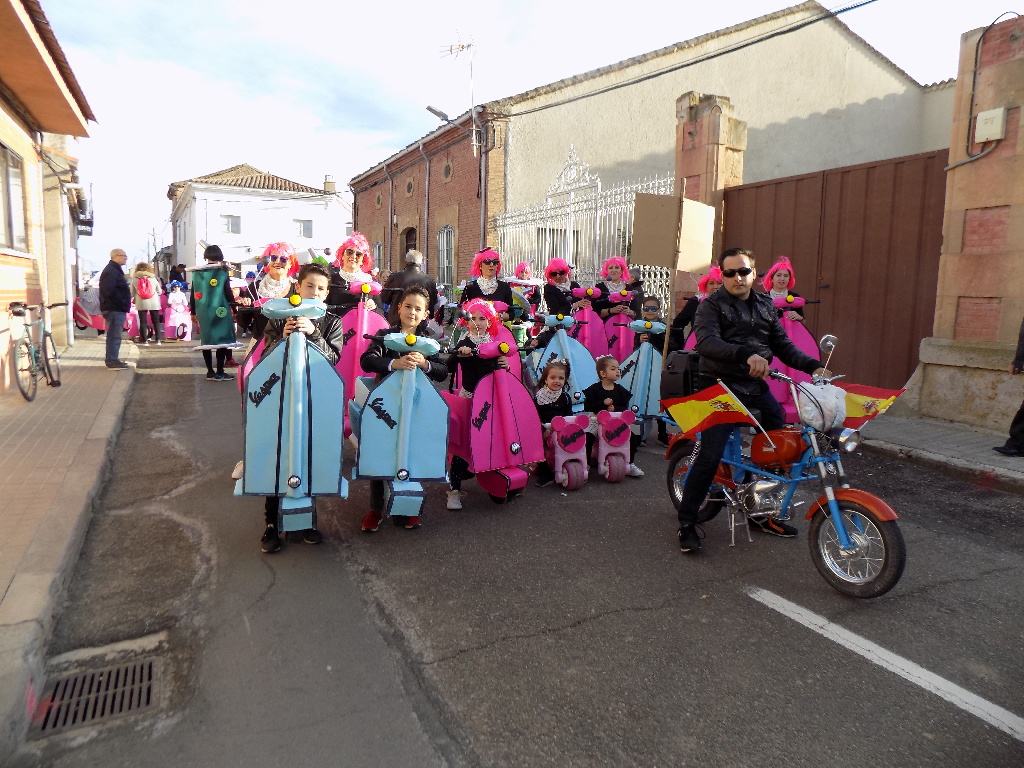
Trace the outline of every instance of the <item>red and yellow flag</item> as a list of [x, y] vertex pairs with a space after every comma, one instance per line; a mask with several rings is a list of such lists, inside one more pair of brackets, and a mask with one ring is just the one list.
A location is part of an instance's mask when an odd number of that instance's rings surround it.
[[858, 428], [871, 419], [885, 411], [905, 389], [891, 390], [840, 381], [834, 383], [846, 391], [845, 402], [847, 416], [843, 426], [850, 428]]
[[663, 406], [669, 413], [684, 433], [690, 436], [717, 424], [740, 423], [757, 424], [743, 405], [722, 384], [718, 383], [691, 396], [661, 401]]

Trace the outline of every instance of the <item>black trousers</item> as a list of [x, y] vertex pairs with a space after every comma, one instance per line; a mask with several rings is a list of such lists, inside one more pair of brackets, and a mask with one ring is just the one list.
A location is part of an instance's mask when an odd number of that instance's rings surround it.
[[139, 320], [139, 340], [144, 343], [148, 337], [147, 318], [147, 314], [153, 327], [153, 338], [160, 340], [160, 310], [143, 310], [138, 312]]
[[[696, 525], [698, 511], [707, 495], [719, 464], [723, 456], [726, 444], [735, 425], [731, 424], [722, 424], [710, 428], [701, 433], [700, 449], [689, 470], [685, 481], [681, 506], [678, 512], [678, 520], [681, 527]], [[771, 393], [766, 383], [761, 382], [759, 387], [762, 391], [753, 395], [744, 395], [734, 392], [739, 400], [749, 409], [757, 409], [761, 412], [760, 422], [765, 430], [780, 429], [785, 423], [785, 417], [781, 406]]]
[[1021, 406], [1011, 422], [1009, 432], [1009, 436], [1004, 446], [1019, 451], [1024, 451], [1024, 402]]
[[[229, 349], [221, 347], [216, 349], [216, 361], [217, 365], [216, 370], [216, 374], [223, 374], [224, 370], [224, 365], [228, 355]], [[214, 373], [212, 350], [204, 349], [202, 353], [207, 369], [207, 373]]]

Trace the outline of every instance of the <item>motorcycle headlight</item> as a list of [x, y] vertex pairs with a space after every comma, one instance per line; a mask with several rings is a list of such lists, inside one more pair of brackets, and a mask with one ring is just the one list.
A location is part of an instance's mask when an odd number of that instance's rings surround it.
[[851, 453], [857, 449], [861, 440], [861, 436], [858, 430], [849, 428], [838, 428], [831, 431], [829, 434], [841, 452]]

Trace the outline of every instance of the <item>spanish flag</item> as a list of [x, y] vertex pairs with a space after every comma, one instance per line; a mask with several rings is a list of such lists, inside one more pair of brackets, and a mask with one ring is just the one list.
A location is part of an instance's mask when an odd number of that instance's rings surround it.
[[870, 386], [836, 381], [835, 385], [846, 391], [845, 400], [847, 418], [844, 422], [845, 427], [857, 429], [872, 418], [886, 411], [896, 398], [906, 391], [905, 389], [895, 390], [888, 390]]
[[719, 383], [688, 397], [662, 400], [662, 405], [668, 412], [686, 435], [691, 436], [715, 425], [733, 423], [744, 423], [753, 424], [757, 423], [740, 401], [723, 385]]

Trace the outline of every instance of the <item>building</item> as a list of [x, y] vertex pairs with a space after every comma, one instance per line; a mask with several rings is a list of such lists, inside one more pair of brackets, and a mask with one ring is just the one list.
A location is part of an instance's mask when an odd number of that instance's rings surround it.
[[322, 253], [325, 248], [335, 249], [345, 238], [348, 210], [334, 189], [334, 183], [328, 176], [321, 190], [273, 175], [244, 164], [210, 174], [172, 183], [167, 194], [172, 203], [173, 260], [193, 267], [201, 263], [205, 244], [219, 244], [227, 261], [240, 264], [251, 263], [261, 255], [266, 245], [272, 242], [288, 242], [298, 250], [313, 249]]
[[[632, 217], [631, 198], [634, 191], [671, 191], [685, 181], [675, 179], [677, 100], [684, 94], [719, 94], [729, 99], [737, 117], [745, 123], [743, 163], [737, 183], [759, 181], [948, 147], [953, 85], [922, 86], [859, 37], [818, 2], [807, 2], [745, 23], [479, 106], [352, 179], [355, 225], [377, 244], [384, 262], [392, 267], [411, 243], [427, 254], [428, 271], [445, 284], [465, 276], [472, 254], [484, 243], [495, 244], [514, 261], [525, 258], [540, 266], [557, 253], [576, 263], [582, 280], [593, 279], [601, 260], [627, 251]], [[586, 218], [617, 206], [621, 209], [603, 223]], [[689, 178], [687, 197], [702, 198]]]
[[[38, 1], [34, 0], [0, 0], [0, 310], [13, 301], [56, 303], [75, 300], [77, 235], [91, 233], [92, 217], [76, 172], [77, 162], [71, 153], [71, 137], [87, 137], [87, 122], [95, 118]], [[13, 386], [11, 346], [22, 330], [20, 320], [0, 311], [0, 392]], [[73, 343], [70, 308], [53, 311], [50, 321], [58, 347]]]

